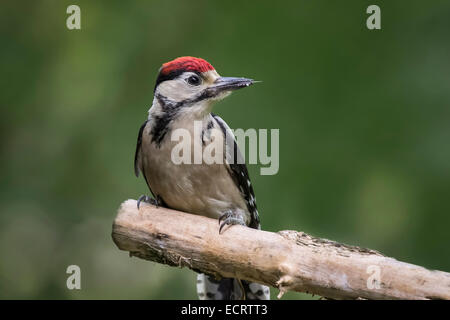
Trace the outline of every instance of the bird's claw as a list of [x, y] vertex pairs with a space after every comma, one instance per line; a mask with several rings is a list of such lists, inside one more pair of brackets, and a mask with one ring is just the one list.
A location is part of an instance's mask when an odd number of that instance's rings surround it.
[[146, 195], [142, 195], [138, 198], [137, 203], [137, 207], [139, 210], [141, 202], [143, 202], [151, 204], [156, 206], [157, 207], [159, 206], [159, 202], [157, 200], [150, 197]]
[[243, 215], [238, 214], [233, 211], [227, 211], [227, 212], [220, 216], [218, 220], [219, 224], [219, 234], [220, 234], [223, 228], [227, 225], [243, 225], [245, 226], [246, 224], [242, 216]]

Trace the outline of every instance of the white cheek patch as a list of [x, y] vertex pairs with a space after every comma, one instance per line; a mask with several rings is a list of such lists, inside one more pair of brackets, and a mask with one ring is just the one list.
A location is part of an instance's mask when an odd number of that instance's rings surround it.
[[203, 86], [196, 87], [187, 85], [183, 79], [177, 79], [165, 81], [160, 84], [157, 89], [158, 93], [168, 98], [173, 101], [178, 102], [193, 98], [203, 90]]
[[[190, 99], [194, 99], [198, 95], [212, 83], [220, 77], [218, 73], [214, 70], [210, 70], [203, 73], [204, 82], [198, 86], [194, 86], [187, 84], [185, 79], [191, 75], [195, 75], [195, 73], [188, 73], [184, 74], [180, 77], [172, 80], [167, 80], [160, 83], [157, 88], [157, 93], [158, 93], [166, 97], [172, 101], [179, 102], [184, 101]], [[224, 98], [229, 95], [229, 92], [225, 92], [214, 98], [214, 100], [220, 100]]]

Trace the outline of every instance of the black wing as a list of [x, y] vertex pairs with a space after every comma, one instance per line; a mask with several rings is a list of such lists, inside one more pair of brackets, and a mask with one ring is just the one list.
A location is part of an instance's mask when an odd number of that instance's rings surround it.
[[142, 135], [145, 127], [148, 121], [148, 120], [144, 122], [144, 123], [140, 128], [138, 135], [136, 148], [134, 162], [134, 169], [136, 177], [140, 176], [139, 175], [140, 170], [142, 170], [141, 162], [140, 158], [142, 139]]
[[219, 116], [212, 114], [213, 117], [217, 122], [226, 137], [232, 137], [234, 141], [225, 141], [227, 143], [233, 144], [226, 147], [232, 147], [234, 151], [233, 155], [234, 159], [232, 159], [231, 163], [227, 163], [227, 168], [234, 182], [239, 189], [247, 204], [247, 208], [251, 215], [251, 219], [249, 227], [259, 229], [260, 227], [260, 221], [257, 209], [254, 192], [245, 162], [234, 138], [234, 136], [227, 124]]
[[143, 134], [144, 129], [149, 120], [148, 120], [144, 122], [144, 123], [140, 128], [138, 135], [134, 163], [134, 168], [135, 174], [138, 178], [139, 172], [142, 171], [144, 178], [149, 189], [154, 198], [158, 201], [159, 198], [155, 196], [155, 195], [151, 189], [148, 181], [145, 174], [145, 171], [142, 166], [141, 155], [142, 136]]

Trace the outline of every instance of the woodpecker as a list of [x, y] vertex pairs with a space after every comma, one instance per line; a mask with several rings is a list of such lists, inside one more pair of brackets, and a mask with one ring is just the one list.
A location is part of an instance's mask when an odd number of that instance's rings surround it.
[[[143, 202], [218, 219], [219, 223], [219, 235], [225, 226], [239, 224], [260, 230], [260, 222], [253, 189], [246, 166], [231, 130], [224, 120], [211, 112], [214, 103], [229, 95], [232, 91], [252, 85], [255, 81], [245, 78], [221, 77], [210, 63], [200, 58], [186, 56], [164, 63], [160, 69], [156, 80], [153, 103], [148, 112], [148, 118], [140, 128], [138, 136], [134, 164], [136, 177], [141, 171], [153, 197], [141, 196], [138, 201], [138, 207]], [[199, 274], [197, 278], [197, 292], [200, 299], [215, 300], [244, 299], [266, 300], [270, 298], [269, 288], [263, 285], [233, 278], [224, 278], [217, 280], [214, 276]], [[172, 150], [178, 142], [171, 140], [171, 134], [177, 129], [183, 129], [190, 133], [193, 140], [185, 143], [198, 143], [204, 148], [212, 143], [211, 134], [212, 130], [218, 130], [225, 140], [224, 161], [207, 165], [204, 161], [200, 164], [173, 163]], [[200, 124], [201, 130], [195, 130], [195, 123]], [[231, 162], [227, 155], [232, 155]], [[227, 140], [231, 136], [231, 143]]]

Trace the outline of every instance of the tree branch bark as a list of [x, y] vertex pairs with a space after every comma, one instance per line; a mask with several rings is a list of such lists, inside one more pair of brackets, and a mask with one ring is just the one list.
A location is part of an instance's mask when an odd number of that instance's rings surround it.
[[229, 227], [219, 235], [218, 231], [219, 227], [217, 220], [145, 204], [138, 211], [135, 200], [127, 200], [121, 205], [113, 225], [112, 238], [119, 249], [129, 251], [130, 255], [172, 266], [187, 267], [195, 271], [222, 277], [232, 277], [261, 283], [280, 289], [280, 295], [289, 290], [311, 293], [334, 299], [450, 299], [450, 273], [428, 270], [422, 267], [398, 261], [372, 250], [347, 245], [328, 240], [313, 237], [302, 232], [290, 231], [281, 231], [276, 233], [252, 229], [237, 225]]

